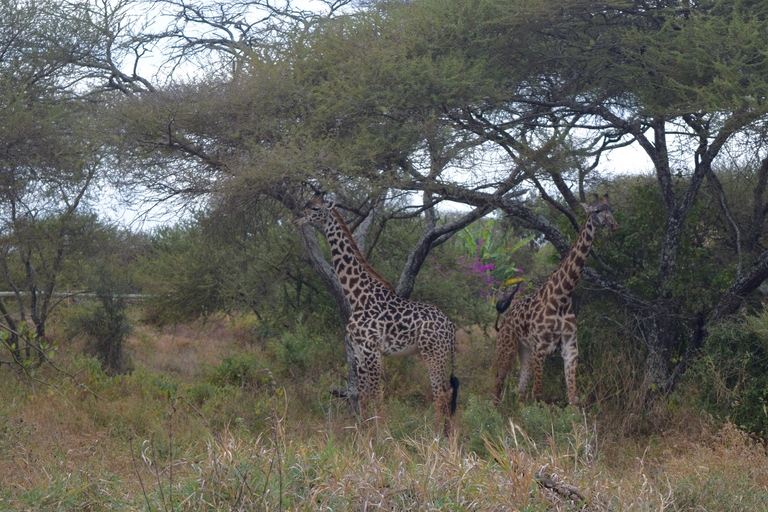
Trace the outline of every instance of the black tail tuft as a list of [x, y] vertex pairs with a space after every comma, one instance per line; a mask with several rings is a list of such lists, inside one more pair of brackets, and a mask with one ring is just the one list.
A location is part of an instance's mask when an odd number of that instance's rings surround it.
[[514, 297], [515, 293], [514, 292], [509, 295], [501, 300], [497, 301], [495, 306], [497, 310], [498, 314], [503, 314], [509, 307]]
[[460, 383], [458, 378], [453, 375], [451, 375], [450, 379], [450, 383], [453, 391], [452, 396], [451, 403], [451, 407], [450, 414], [453, 415], [455, 411], [457, 406], [457, 402], [458, 390]]
[[495, 325], [495, 329], [498, 333], [499, 329], [498, 322], [501, 315], [510, 307], [511, 303], [520, 287], [522, 281], [518, 281], [517, 285], [514, 291], [508, 296], [501, 300], [496, 302], [496, 308], [498, 313]]
[[517, 285], [510, 295], [501, 300], [496, 303], [496, 308], [498, 313], [502, 314], [510, 307], [511, 303], [520, 287], [522, 281], [518, 281]]

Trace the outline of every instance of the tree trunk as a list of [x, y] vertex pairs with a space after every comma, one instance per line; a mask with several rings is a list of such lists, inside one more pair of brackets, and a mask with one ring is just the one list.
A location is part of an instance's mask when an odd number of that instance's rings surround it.
[[656, 315], [644, 322], [645, 342], [648, 352], [646, 358], [644, 381], [645, 402], [647, 403], [656, 396], [669, 391], [668, 387], [670, 375], [670, 361], [674, 338], [674, 322], [668, 317]]

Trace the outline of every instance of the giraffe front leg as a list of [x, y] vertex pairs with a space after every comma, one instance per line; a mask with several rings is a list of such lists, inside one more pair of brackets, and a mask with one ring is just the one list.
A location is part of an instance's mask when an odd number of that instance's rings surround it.
[[563, 336], [563, 343], [561, 351], [564, 363], [564, 371], [569, 403], [578, 407], [580, 403], [576, 385], [576, 371], [578, 359], [578, 350], [576, 333], [574, 332], [567, 337]]
[[355, 345], [355, 360], [358, 379], [358, 401], [360, 420], [364, 424], [369, 417], [370, 389], [370, 383], [369, 374], [366, 361], [360, 346]]
[[378, 350], [378, 346], [366, 346], [363, 350], [363, 357], [367, 371], [367, 400], [369, 407], [366, 415], [362, 416], [362, 421], [367, 421], [373, 419], [377, 427], [381, 424], [382, 420], [381, 412], [382, 406], [382, 395], [381, 391], [382, 383], [382, 365], [381, 356]]

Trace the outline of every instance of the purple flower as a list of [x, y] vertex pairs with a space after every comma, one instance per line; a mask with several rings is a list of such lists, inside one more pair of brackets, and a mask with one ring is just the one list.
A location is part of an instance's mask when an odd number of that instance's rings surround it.
[[477, 245], [476, 251], [476, 255], [480, 256], [479, 255], [480, 251], [482, 247], [482, 246], [486, 240], [487, 239], [480, 239]]

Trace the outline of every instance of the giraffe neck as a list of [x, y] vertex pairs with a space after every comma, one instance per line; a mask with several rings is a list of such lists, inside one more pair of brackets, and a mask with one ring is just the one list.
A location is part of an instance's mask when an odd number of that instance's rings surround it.
[[568, 253], [561, 263], [559, 267], [550, 277], [545, 285], [548, 289], [550, 296], [554, 298], [570, 297], [574, 292], [582, 271], [585, 265], [595, 237], [596, 227], [595, 221], [591, 213], [587, 218], [582, 226], [576, 239]]
[[332, 262], [340, 284], [345, 295], [353, 310], [364, 308], [370, 301], [373, 294], [386, 288], [394, 292], [392, 285], [372, 268], [360, 252], [348, 227], [335, 209], [331, 209], [325, 220], [324, 231], [330, 247]]

